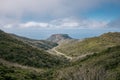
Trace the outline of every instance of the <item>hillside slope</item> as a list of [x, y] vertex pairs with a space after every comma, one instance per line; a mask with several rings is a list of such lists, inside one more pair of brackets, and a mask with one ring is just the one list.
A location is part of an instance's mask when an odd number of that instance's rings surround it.
[[[74, 51], [77, 50], [79, 51], [79, 49], [83, 51], [82, 55], [83, 54], [94, 53], [90, 55], [88, 55], [75, 61], [73, 61], [69, 62], [68, 59], [67, 59], [62, 56], [60, 56], [52, 55], [41, 49], [36, 48], [32, 46], [28, 45], [28, 43], [25, 43], [22, 41], [12, 37], [8, 34], [3, 32], [4, 31], [0, 31], [0, 80], [120, 80], [120, 43], [119, 45], [120, 36], [118, 32], [114, 33], [107, 33], [100, 36], [99, 37], [89, 38], [81, 41], [77, 40], [73, 41], [75, 40], [69, 41], [72, 43], [71, 44], [67, 41], [64, 45], [67, 45], [65, 46], [63, 46], [65, 49], [69, 47], [65, 47], [67, 46], [75, 46], [68, 50], [70, 51], [74, 48]], [[81, 55], [81, 52], [79, 55], [78, 53], [72, 56]], [[58, 52], [55, 47], [55, 52]], [[65, 44], [70, 44], [68, 45]]]
[[120, 80], [120, 46], [116, 46], [114, 47], [110, 47], [98, 53], [93, 53], [95, 54], [86, 57], [81, 60], [81, 59], [75, 62], [72, 62], [66, 66], [62, 67], [58, 69], [55, 69], [50, 72], [53, 74], [49, 74], [50, 79], [53, 80]]
[[60, 79], [57, 80], [120, 80], [120, 46], [114, 46], [116, 47], [111, 47], [107, 49], [102, 51], [103, 52], [95, 53], [95, 54], [91, 56], [87, 56], [87, 57], [79, 61], [73, 63], [67, 67], [63, 68], [62, 68], [59, 70], [58, 71], [56, 75], [59, 75], [56, 77]]
[[17, 80], [17, 79], [21, 80], [25, 79], [36, 80], [120, 80], [120, 46], [117, 46], [113, 47], [109, 47], [109, 48], [98, 53], [94, 53], [93, 55], [85, 57], [84, 59], [80, 60], [77, 61], [69, 64], [65, 66], [57, 68], [47, 70], [46, 72], [39, 72], [41, 73], [32, 70], [28, 70], [15, 67], [11, 67], [7, 65], [0, 63], [0, 79], [5, 80]]
[[81, 41], [79, 41], [72, 43], [64, 43], [57, 47], [57, 49], [58, 51], [66, 54], [70, 56], [78, 56], [82, 54], [92, 53], [101, 51], [108, 48], [109, 47], [116, 46], [114, 45], [119, 45], [120, 43], [120, 32], [112, 32], [114, 33], [110, 32], [108, 33], [106, 33], [98, 37], [88, 38]]
[[27, 43], [29, 45], [39, 48], [46, 50], [50, 49], [58, 45], [58, 44], [50, 41], [44, 40], [37, 40], [24, 37], [19, 36], [14, 34], [11, 34], [12, 37], [22, 41], [25, 43]]
[[36, 67], [47, 68], [51, 67], [55, 67], [63, 64], [68, 62], [68, 60], [67, 60], [63, 57], [61, 57], [53, 55], [50, 54], [41, 49], [38, 49], [28, 45], [28, 44], [23, 43], [23, 42], [16, 39], [12, 37], [8, 34], [3, 32], [4, 31], [0, 31], [0, 58], [13, 62], [18, 63], [24, 65], [26, 65]]

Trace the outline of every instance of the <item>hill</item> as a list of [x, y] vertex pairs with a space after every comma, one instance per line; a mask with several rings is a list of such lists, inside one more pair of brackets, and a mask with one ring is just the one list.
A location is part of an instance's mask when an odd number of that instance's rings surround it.
[[51, 35], [48, 39], [47, 37], [47, 41], [49, 41], [57, 43], [63, 40], [72, 39], [68, 34], [55, 34]]
[[53, 55], [52, 55], [41, 49], [39, 49], [24, 43], [21, 41], [12, 37], [10, 37], [12, 36], [2, 31], [0, 31], [0, 58], [7, 60], [11, 62], [18, 63], [24, 65], [36, 67], [47, 68], [54, 67], [64, 64], [68, 62], [68, 60], [66, 60], [66, 58]]
[[120, 46], [116, 46], [114, 47], [110, 47], [98, 53], [94, 53], [93, 55], [89, 56], [88, 56], [85, 58], [81, 60], [75, 61], [77, 62], [72, 63], [66, 67], [62, 68], [58, 70], [57, 70], [55, 74], [56, 74], [57, 78], [56, 80], [120, 80]]
[[25, 43], [27, 43], [29, 45], [42, 49], [47, 50], [52, 48], [58, 45], [58, 44], [50, 41], [44, 40], [37, 40], [24, 37], [19, 36], [14, 34], [11, 34], [12, 37], [22, 41]]
[[[0, 30], [0, 80], [120, 80], [120, 37], [119, 32], [110, 33], [106, 33], [98, 37], [89, 38], [82, 40], [72, 40], [66, 41], [62, 43], [59, 46], [61, 47], [54, 48], [54, 51], [58, 52], [59, 48], [66, 48], [62, 51], [65, 52], [69, 52], [74, 51], [71, 53], [65, 53], [68, 55], [73, 55], [72, 57], [76, 58], [76, 56], [81, 56], [81, 54], [87, 54], [92, 53], [91, 55], [87, 55], [76, 60], [71, 62], [63, 56], [60, 56], [52, 55], [48, 53], [44, 50], [40, 48], [34, 47], [36, 46], [31, 46], [27, 43], [21, 40], [17, 39], [6, 33]], [[79, 51], [81, 51], [80, 53], [76, 53]], [[73, 52], [76, 52], [74, 55]], [[68, 48], [71, 47], [70, 49]]]
[[42, 72], [37, 72], [31, 69], [30, 70], [26, 69], [16, 68], [18, 67], [13, 67], [0, 63], [0, 79], [5, 80], [17, 80], [17, 79], [21, 80], [25, 79], [36, 80], [120, 80], [120, 46], [116, 46], [114, 47], [110, 47], [98, 53], [94, 53], [93, 55], [89, 56], [86, 57], [81, 60], [75, 61], [77, 62], [72, 62], [69, 64], [65, 66], [57, 68], [46, 70], [48, 71]]
[[109, 47], [115, 46], [120, 44], [120, 32], [108, 32], [110, 33], [106, 33], [98, 37], [88, 38], [85, 39], [81, 41], [77, 41], [72, 43], [73, 42], [69, 43], [63, 43], [57, 47], [57, 49], [58, 51], [66, 54], [70, 56], [78, 56], [82, 54], [92, 53], [101, 51], [108, 48]]

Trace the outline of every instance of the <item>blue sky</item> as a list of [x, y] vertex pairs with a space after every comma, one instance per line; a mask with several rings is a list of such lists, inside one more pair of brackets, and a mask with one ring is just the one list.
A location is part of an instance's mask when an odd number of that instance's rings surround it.
[[[103, 33], [111, 31], [120, 31], [120, 0], [10, 0], [0, 0], [0, 29], [1, 29], [7, 32], [18, 34], [22, 36], [31, 37], [29, 38], [43, 39], [47, 37], [52, 34], [59, 33], [67, 33], [76, 38], [83, 38], [87, 37], [96, 36]], [[89, 33], [89, 35], [85, 35], [88, 33]]]

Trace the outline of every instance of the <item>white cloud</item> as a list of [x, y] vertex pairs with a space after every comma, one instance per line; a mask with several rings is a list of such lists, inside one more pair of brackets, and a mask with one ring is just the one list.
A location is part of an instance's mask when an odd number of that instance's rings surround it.
[[65, 24], [64, 22], [61, 26], [65, 27], [69, 26], [67, 27], [74, 27], [79, 26], [79, 23], [75, 22], [69, 22], [71, 23], [67, 22]]
[[110, 22], [101, 20], [87, 19], [83, 19], [69, 18], [64, 18], [66, 19], [62, 19], [54, 20], [53, 19], [52, 24], [57, 26], [59, 28], [93, 28], [91, 29], [96, 28], [104, 28], [108, 26], [106, 25]]
[[99, 21], [87, 19], [81, 19], [69, 18], [65, 18], [63, 19], [59, 19], [53, 20], [47, 23], [45, 22], [36, 22], [32, 21], [24, 23], [12, 24], [5, 25], [4, 28], [22, 28], [22, 29], [26, 28], [30, 29], [28, 28], [58, 28], [62, 29], [69, 28], [67, 29], [72, 28], [88, 28], [86, 29], [90, 28], [89, 29], [99, 28], [103, 28], [107, 27], [108, 22], [106, 21]]
[[26, 28], [35, 27], [46, 28], [50, 25], [48, 23], [36, 22], [26, 22], [28, 23], [23, 23], [19, 25], [21, 28]]
[[[120, 1], [118, 0], [0, 0], [0, 23], [4, 23], [3, 22], [7, 24], [8, 23], [11, 24], [11, 23], [15, 23], [14, 21], [20, 21], [25, 18], [23, 16], [27, 15], [31, 15], [30, 14], [34, 16], [44, 16], [48, 15], [54, 17], [58, 17], [71, 16], [76, 15], [74, 14], [78, 12], [77, 11], [81, 12], [86, 11], [88, 11], [94, 8], [96, 8], [103, 3], [108, 2], [120, 3]], [[8, 20], [9, 18], [9, 22]], [[12, 19], [13, 21], [11, 21]], [[7, 20], [7, 23], [6, 22]]]
[[2, 27], [8, 29], [10, 28], [13, 28], [13, 25], [9, 24]]
[[74, 28], [79, 26], [79, 20], [75, 18], [71, 17], [69, 18], [59, 19], [53, 20], [49, 23], [57, 28]]
[[104, 28], [108, 26], [106, 25], [110, 22], [106, 21], [102, 21], [90, 20], [86, 20], [82, 23], [80, 24], [84, 24], [81, 26], [86, 26], [86, 28]]

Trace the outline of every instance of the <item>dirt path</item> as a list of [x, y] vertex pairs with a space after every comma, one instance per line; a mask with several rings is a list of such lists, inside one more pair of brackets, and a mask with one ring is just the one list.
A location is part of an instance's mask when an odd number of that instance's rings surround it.
[[48, 52], [51, 54], [59, 56], [63, 56], [70, 60], [72, 60], [72, 57], [68, 56], [63, 53], [60, 52], [56, 50], [56, 47], [47, 51]]
[[77, 57], [74, 57], [72, 61], [76, 61], [84, 58], [89, 55], [93, 55], [95, 53], [85, 53], [87, 54], [83, 54]]
[[56, 50], [56, 47], [55, 47], [52, 49], [48, 50], [49, 53], [54, 55], [63, 56], [70, 60], [71, 61], [76, 61], [80, 59], [84, 58], [89, 55], [93, 55], [93, 53], [89, 53], [83, 54], [77, 57], [72, 57], [60, 52]]
[[60, 55], [62, 55], [71, 60], [72, 60], [72, 57], [71, 56], [67, 56], [67, 55], [56, 50], [56, 48], [53, 48], [53, 51]]

